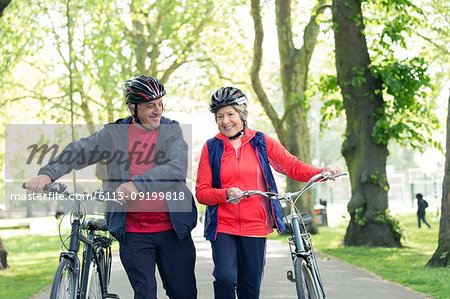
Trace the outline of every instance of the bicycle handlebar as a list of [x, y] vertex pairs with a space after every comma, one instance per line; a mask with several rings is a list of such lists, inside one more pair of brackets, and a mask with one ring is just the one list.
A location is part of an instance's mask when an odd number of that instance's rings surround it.
[[[114, 197], [115, 191], [104, 190], [102, 189], [98, 189], [91, 193], [93, 199], [100, 202], [104, 202], [111, 201], [119, 203], [120, 205], [124, 204], [119, 200]], [[49, 183], [45, 185], [42, 189], [43, 193], [50, 193], [55, 192], [63, 195], [67, 198], [76, 193], [72, 193], [67, 191], [67, 187], [64, 183], [55, 182], [53, 183]], [[75, 196], [73, 199], [80, 200], [89, 193], [79, 193], [82, 197]], [[25, 181], [22, 185], [22, 188], [27, 190]]]
[[227, 199], [227, 203], [240, 199], [247, 198], [251, 197], [251, 195], [258, 195], [268, 199], [275, 200], [290, 200], [291, 198], [298, 197], [302, 195], [315, 184], [331, 179], [346, 175], [348, 173], [342, 173], [334, 175], [328, 172], [323, 172], [325, 173], [320, 173], [312, 177], [301, 190], [294, 193], [289, 192], [282, 195], [272, 192], [268, 192], [256, 190], [250, 190], [244, 191], [242, 195], [234, 198]]

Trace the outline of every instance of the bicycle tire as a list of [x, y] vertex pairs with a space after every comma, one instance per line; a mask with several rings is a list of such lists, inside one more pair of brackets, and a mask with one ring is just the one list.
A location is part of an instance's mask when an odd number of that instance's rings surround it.
[[111, 275], [112, 262], [112, 258], [111, 247], [106, 247], [104, 253], [105, 251], [105, 260], [106, 264], [104, 270], [104, 275], [105, 277], [104, 282], [106, 286], [109, 286]]
[[294, 263], [294, 269], [295, 279], [296, 285], [297, 295], [299, 299], [319, 299], [318, 293], [312, 277], [312, 274], [304, 258], [296, 257]]
[[101, 273], [99, 271], [99, 266], [95, 260], [94, 258], [89, 264], [89, 274], [87, 290], [87, 294], [86, 298], [91, 299], [102, 299], [103, 297], [103, 292], [101, 282], [101, 276], [100, 278]]
[[[111, 264], [108, 258], [107, 252], [107, 248], [106, 248], [100, 247], [102, 248], [96, 249], [98, 262], [101, 270], [102, 276], [102, 280], [105, 285], [109, 285], [109, 277], [111, 269]], [[105, 253], [106, 250], [106, 255]]]
[[50, 295], [50, 299], [73, 299], [75, 291], [75, 281], [74, 266], [73, 262], [66, 258], [63, 258], [57, 268], [53, 282], [51, 291]]

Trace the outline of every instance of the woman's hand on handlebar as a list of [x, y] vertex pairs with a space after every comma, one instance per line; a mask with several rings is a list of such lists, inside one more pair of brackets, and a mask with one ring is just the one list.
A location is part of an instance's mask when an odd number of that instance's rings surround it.
[[[238, 197], [242, 196], [243, 192], [243, 191], [238, 188], [234, 187], [232, 187], [227, 189], [226, 194], [227, 199], [235, 198]], [[231, 201], [230, 202], [236, 205], [240, 202], [241, 198]]]
[[[324, 173], [327, 172], [331, 174], [331, 176], [337, 175], [341, 173], [342, 173], [342, 171], [340, 167], [335, 165], [328, 165], [326, 166], [325, 166], [322, 172]], [[335, 181], [336, 178], [331, 178], [329, 179]]]
[[52, 182], [51, 178], [49, 176], [45, 175], [40, 175], [36, 177], [25, 182], [25, 188], [35, 193], [39, 193], [42, 192], [43, 189], [46, 184], [51, 184]]

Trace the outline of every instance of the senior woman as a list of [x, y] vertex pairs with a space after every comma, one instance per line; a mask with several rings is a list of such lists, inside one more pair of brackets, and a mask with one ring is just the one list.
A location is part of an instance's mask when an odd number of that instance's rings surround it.
[[214, 288], [215, 298], [235, 298], [236, 292], [239, 298], [259, 298], [260, 289], [265, 262], [266, 238], [275, 228], [279, 231], [284, 231], [282, 208], [278, 201], [270, 201], [255, 195], [249, 198], [226, 203], [227, 199], [239, 196], [246, 190], [277, 191], [270, 165], [277, 171], [295, 180], [307, 181], [313, 176], [323, 171], [328, 171], [335, 175], [342, 171], [338, 166], [327, 166], [322, 169], [303, 163], [285, 149], [280, 143], [263, 133], [247, 127], [248, 103], [247, 98], [241, 90], [233, 87], [221, 87], [210, 98], [210, 111], [214, 113], [219, 132], [216, 136], [208, 140], [202, 149], [197, 176], [196, 195], [198, 202], [206, 205], [205, 238], [211, 242], [214, 265]]

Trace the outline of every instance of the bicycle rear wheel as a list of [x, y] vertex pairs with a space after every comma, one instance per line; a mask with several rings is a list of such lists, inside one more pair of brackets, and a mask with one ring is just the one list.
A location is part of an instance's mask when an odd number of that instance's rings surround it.
[[73, 299], [75, 291], [75, 281], [74, 266], [71, 260], [66, 259], [62, 259], [56, 271], [50, 295], [50, 299]]
[[296, 285], [297, 295], [299, 299], [319, 299], [319, 298], [315, 284], [314, 285], [312, 274], [304, 258], [296, 257], [294, 263], [294, 270]]

